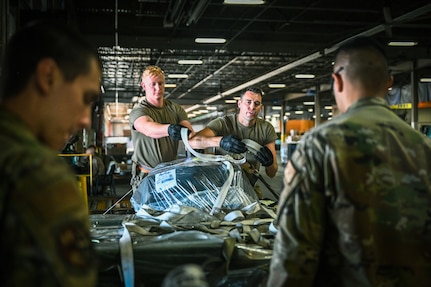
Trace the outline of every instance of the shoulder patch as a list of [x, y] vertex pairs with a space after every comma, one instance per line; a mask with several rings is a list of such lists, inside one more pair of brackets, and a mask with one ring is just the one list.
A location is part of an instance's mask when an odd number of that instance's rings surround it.
[[61, 259], [68, 267], [77, 272], [86, 272], [92, 268], [89, 267], [95, 264], [95, 252], [91, 244], [91, 240], [89, 231], [85, 225], [82, 222], [77, 221], [73, 222], [69, 222], [60, 226], [55, 233], [57, 246]]

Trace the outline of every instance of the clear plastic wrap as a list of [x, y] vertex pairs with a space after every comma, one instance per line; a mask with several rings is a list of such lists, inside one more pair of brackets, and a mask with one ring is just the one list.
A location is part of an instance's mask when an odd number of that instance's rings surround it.
[[174, 205], [187, 206], [195, 207], [212, 214], [216, 213], [242, 209], [252, 204], [258, 204], [258, 199], [254, 190], [241, 167], [238, 164], [227, 161], [204, 161], [197, 158], [188, 158], [167, 163], [160, 165], [153, 169], [143, 181], [138, 189], [131, 198], [131, 202], [136, 212], [144, 206], [148, 206], [155, 210], [165, 210]]

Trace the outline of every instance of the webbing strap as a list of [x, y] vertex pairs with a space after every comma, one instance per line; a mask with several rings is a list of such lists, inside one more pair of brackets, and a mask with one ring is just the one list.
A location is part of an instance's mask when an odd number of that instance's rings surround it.
[[123, 233], [119, 241], [120, 246], [120, 250], [122, 269], [124, 283], [126, 287], [134, 287], [134, 265], [133, 250], [131, 238], [130, 233], [128, 229], [128, 222], [123, 222], [122, 224], [124, 228]]
[[188, 142], [188, 129], [186, 128], [182, 128], [181, 131], [181, 136], [185, 146], [187, 150], [191, 152], [192, 154], [198, 158], [208, 161], [229, 161], [240, 165], [246, 162], [246, 157], [244, 156], [240, 159], [234, 159], [231, 155], [225, 154], [227, 155], [218, 155], [206, 154], [197, 152], [192, 148]]

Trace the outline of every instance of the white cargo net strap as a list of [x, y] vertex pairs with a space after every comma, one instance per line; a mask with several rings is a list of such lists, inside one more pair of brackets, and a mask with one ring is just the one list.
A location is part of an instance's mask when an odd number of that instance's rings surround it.
[[249, 152], [253, 153], [255, 156], [258, 152], [258, 151], [263, 147], [254, 141], [249, 139], [243, 139], [242, 141], [247, 147]]
[[[188, 142], [188, 128], [181, 128], [181, 136], [185, 146], [188, 151], [198, 158], [209, 161], [222, 161], [228, 167], [229, 171], [229, 176], [227, 181], [223, 185], [210, 213], [212, 215], [216, 212], [220, 210], [223, 203], [226, 197], [228, 191], [233, 179], [234, 174], [234, 170], [232, 166], [231, 162], [238, 164], [242, 164], [246, 162], [246, 157], [244, 153], [243, 158], [239, 159], [238, 160], [229, 155], [215, 155], [199, 153], [192, 148]], [[255, 155], [257, 154], [261, 147], [258, 143], [248, 139], [241, 140], [247, 147], [249, 151]]]
[[122, 226], [123, 224], [123, 234], [119, 240], [121, 260], [122, 272], [124, 284], [125, 287], [134, 287], [134, 265], [133, 248], [132, 244], [131, 237], [128, 227], [128, 223], [123, 221]]
[[181, 136], [184, 144], [187, 150], [191, 152], [192, 154], [198, 158], [208, 161], [229, 161], [238, 164], [242, 164], [246, 162], [246, 157], [244, 156], [240, 159], [234, 159], [231, 155], [225, 154], [227, 155], [216, 155], [199, 153], [194, 150], [190, 145], [188, 142], [188, 129], [186, 128], [182, 128], [181, 131]]

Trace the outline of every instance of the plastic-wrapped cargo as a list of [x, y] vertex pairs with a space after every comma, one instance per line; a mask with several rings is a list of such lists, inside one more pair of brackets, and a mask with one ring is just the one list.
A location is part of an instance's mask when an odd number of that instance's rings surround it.
[[153, 169], [144, 179], [138, 189], [133, 195], [130, 200], [136, 212], [146, 206], [158, 211], [165, 210], [175, 205], [195, 207], [212, 214], [226, 213], [232, 210], [240, 210], [255, 205], [259, 205], [258, 198], [253, 188], [240, 165], [227, 161], [207, 161], [196, 158], [186, 158], [162, 164]]

